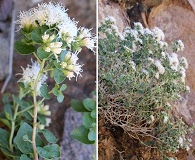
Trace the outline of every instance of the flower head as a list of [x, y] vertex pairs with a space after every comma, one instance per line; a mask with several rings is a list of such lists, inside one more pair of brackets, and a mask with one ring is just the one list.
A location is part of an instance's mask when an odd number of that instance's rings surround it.
[[164, 34], [162, 30], [157, 27], [156, 27], [152, 29], [152, 31], [154, 35], [154, 37], [155, 37], [157, 41], [164, 40], [165, 35]]
[[[23, 73], [19, 74], [23, 76], [22, 77], [19, 81], [24, 83], [25, 84], [29, 86], [30, 86], [33, 90], [35, 86], [35, 82], [39, 73], [40, 69], [40, 65], [37, 61], [33, 62], [32, 60], [32, 65], [28, 65], [26, 69], [22, 68], [23, 69]], [[37, 86], [36, 90], [38, 95], [40, 95], [40, 89], [43, 84], [45, 84], [48, 77], [47, 78], [46, 72], [44, 75], [43, 73], [39, 80], [37, 84]]]
[[160, 61], [156, 60], [155, 59], [154, 65], [158, 68], [158, 72], [161, 74], [164, 74], [165, 70], [165, 69], [162, 65]]
[[64, 58], [64, 60], [65, 61], [61, 62], [61, 66], [64, 70], [64, 74], [68, 77], [66, 78], [70, 78], [68, 79], [71, 80], [71, 78], [75, 77], [75, 73], [77, 78], [78, 77], [82, 71], [81, 67], [83, 66], [79, 64], [77, 64], [78, 57], [77, 54], [69, 53], [67, 53]]

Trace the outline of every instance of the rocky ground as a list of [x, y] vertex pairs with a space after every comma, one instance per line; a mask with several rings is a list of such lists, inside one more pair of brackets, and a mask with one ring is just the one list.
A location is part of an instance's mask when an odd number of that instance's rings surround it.
[[[65, 82], [68, 86], [67, 90], [64, 92], [65, 96], [65, 99], [63, 103], [59, 104], [54, 97], [45, 103], [50, 105], [50, 107], [52, 114], [51, 118], [52, 122], [49, 128], [57, 137], [59, 139], [58, 143], [62, 145], [62, 155], [61, 160], [69, 159], [76, 160], [90, 160], [93, 153], [93, 146], [82, 145], [78, 142], [69, 137], [70, 132], [77, 126], [81, 123], [81, 115], [75, 112], [70, 109], [70, 98], [80, 99], [80, 100], [90, 96], [90, 93], [95, 90], [96, 72], [96, 55], [84, 48], [82, 52], [79, 57], [80, 64], [84, 64], [83, 69], [82, 77], [78, 78], [78, 81], [74, 80], [66, 80]], [[60, 2], [64, 5], [69, 9], [68, 13], [71, 18], [75, 18], [76, 21], [79, 21], [77, 26], [84, 26], [88, 28], [93, 28], [92, 32], [95, 33], [96, 29], [96, 4], [95, 0], [71, 0], [73, 1], [65, 0], [53, 0], [53, 2]], [[29, 64], [31, 60], [31, 56], [22, 56], [18, 54], [14, 50], [13, 61], [13, 73], [10, 81], [4, 93], [17, 93], [17, 81], [20, 77], [15, 74], [21, 72], [22, 72], [21, 66], [25, 67]], [[9, 52], [9, 48], [5, 45], [10, 41], [7, 35], [5, 40], [0, 37], [0, 70], [0, 75], [6, 77], [6, 73], [2, 72], [8, 67], [8, 63], [4, 63]], [[18, 15], [19, 10], [26, 10], [36, 5], [37, 2], [41, 2], [41, 0], [20, 0], [16, 2], [16, 15]], [[20, 39], [19, 32], [15, 32], [15, 39]], [[5, 81], [3, 79], [0, 83], [0, 87], [1, 89]], [[4, 107], [0, 101], [0, 111]], [[53, 81], [51, 78], [48, 83], [49, 85], [53, 83]], [[0, 100], [4, 94], [0, 93]], [[18, 30], [18, 26], [16, 26], [16, 30]], [[4, 159], [1, 156], [0, 159]], [[3, 41], [5, 43], [1, 43]]]
[[[191, 89], [191, 92], [186, 94], [181, 97], [179, 102], [173, 107], [175, 107], [174, 111], [176, 116], [182, 116], [188, 125], [192, 125], [195, 120], [195, 85], [194, 81], [195, 73], [194, 67], [195, 49], [194, 43], [195, 39], [195, 28], [194, 24], [195, 16], [195, 5], [194, 1], [190, 0], [143, 0], [147, 8], [145, 11], [147, 24], [151, 30], [155, 26], [156, 26], [163, 30], [165, 34], [166, 41], [169, 42], [181, 39], [185, 46], [184, 52], [179, 53], [179, 57], [184, 56], [187, 58], [189, 65], [186, 75], [187, 79], [187, 85], [189, 85]], [[116, 128], [111, 126], [105, 122], [100, 115], [99, 128], [99, 159], [106, 159], [111, 160], [126, 159], [135, 160], [139, 159], [148, 160], [159, 159], [158, 155], [154, 151], [146, 149], [138, 145], [138, 143], [126, 135], [120, 128]], [[140, 7], [140, 1], [136, 0], [98, 0], [99, 12], [99, 22], [101, 22], [105, 17], [109, 16], [113, 16], [116, 20], [119, 31], [122, 32], [126, 26], [138, 21], [145, 25], [141, 16]], [[179, 160], [194, 160], [195, 137], [195, 133], [193, 133], [193, 140], [191, 149], [188, 153], [181, 150], [177, 156]]]

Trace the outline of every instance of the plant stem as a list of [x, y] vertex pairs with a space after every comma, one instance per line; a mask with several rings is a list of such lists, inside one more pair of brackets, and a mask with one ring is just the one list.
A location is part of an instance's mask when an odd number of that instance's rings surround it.
[[38, 110], [37, 100], [36, 96], [37, 98], [37, 86], [40, 78], [42, 74], [45, 61], [44, 59], [41, 64], [39, 72], [36, 79], [34, 83], [33, 97], [34, 107], [33, 122], [33, 128], [32, 139], [32, 143], [34, 154], [34, 160], [38, 160], [38, 154], [36, 148], [36, 134], [37, 118], [37, 111], [38, 113], [37, 109]]
[[[19, 106], [17, 103], [15, 107], [14, 106], [15, 110], [14, 108], [14, 114], [11, 124], [11, 131], [9, 139], [9, 143], [10, 151], [13, 152], [13, 143], [12, 145], [13, 139], [15, 128], [15, 122], [18, 115], [18, 112]], [[19, 97], [21, 100], [24, 96], [24, 95], [20, 87]]]
[[13, 144], [12, 144], [14, 132], [15, 130], [15, 121], [17, 116], [18, 108], [20, 106], [16, 105], [14, 112], [14, 116], [13, 119], [11, 123], [11, 131], [9, 139], [9, 143], [10, 151], [13, 152]]

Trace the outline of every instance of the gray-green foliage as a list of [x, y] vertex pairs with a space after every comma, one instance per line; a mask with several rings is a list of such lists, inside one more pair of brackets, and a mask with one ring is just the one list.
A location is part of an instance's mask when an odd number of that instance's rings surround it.
[[183, 57], [179, 59], [176, 53], [178, 51], [182, 51], [184, 47], [181, 40], [178, 41], [169, 45], [164, 41], [164, 33], [157, 27], [152, 30], [146, 29], [139, 23], [135, 23], [134, 29], [126, 27], [123, 34], [119, 33], [114, 18], [107, 18], [99, 29], [99, 39], [98, 43], [99, 51], [99, 70], [98, 74], [99, 86], [99, 109], [100, 115], [102, 115], [114, 125], [120, 126], [128, 133], [135, 137], [144, 136], [150, 137], [150, 140], [149, 140], [143, 144], [159, 149], [160, 152], [177, 152], [181, 148], [189, 148], [189, 142], [186, 137], [189, 127], [183, 122], [182, 118], [176, 118], [172, 113], [172, 106], [168, 103], [172, 103], [180, 98], [180, 93], [187, 91], [189, 89], [185, 82], [186, 73], [185, 72], [188, 66], [186, 59]]

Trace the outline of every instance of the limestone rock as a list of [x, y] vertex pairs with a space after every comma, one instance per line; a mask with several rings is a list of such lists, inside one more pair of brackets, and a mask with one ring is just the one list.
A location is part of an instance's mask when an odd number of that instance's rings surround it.
[[107, 17], [110, 16], [114, 17], [116, 19], [118, 30], [119, 28], [119, 32], [122, 32], [124, 29], [128, 24], [128, 20], [126, 12], [123, 10], [121, 8], [118, 3], [115, 3], [111, 1], [107, 0], [99, 0], [98, 3], [98, 26], [100, 26], [102, 21]]
[[63, 140], [61, 145], [62, 147], [62, 153], [61, 160], [91, 160], [93, 155], [94, 151], [93, 145], [88, 145], [82, 144], [79, 142], [70, 137], [70, 135], [71, 131], [77, 128], [82, 122], [82, 114], [74, 111], [73, 110], [72, 108], [68, 108], [65, 115], [64, 135]]

